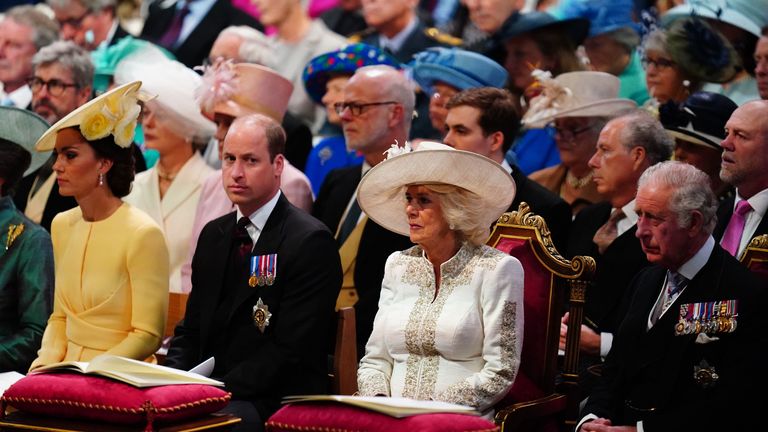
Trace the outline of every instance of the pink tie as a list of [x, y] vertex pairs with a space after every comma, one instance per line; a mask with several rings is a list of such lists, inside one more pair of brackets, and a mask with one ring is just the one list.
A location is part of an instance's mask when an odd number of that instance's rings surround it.
[[737, 204], [727, 226], [721, 241], [721, 246], [732, 255], [735, 257], [738, 251], [745, 226], [746, 216], [753, 209], [747, 200], [740, 200]]

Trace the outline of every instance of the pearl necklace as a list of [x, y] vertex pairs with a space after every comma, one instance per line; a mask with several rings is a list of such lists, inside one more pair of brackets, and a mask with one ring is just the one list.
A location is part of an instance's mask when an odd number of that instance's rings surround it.
[[159, 165], [157, 165], [157, 167], [156, 171], [158, 175], [159, 180], [164, 181], [172, 182], [175, 178], [178, 173], [178, 172], [171, 174], [164, 173], [161, 169]]
[[591, 171], [586, 175], [584, 177], [578, 178], [574, 175], [569, 170], [566, 175], [566, 180], [567, 184], [575, 189], [579, 189], [585, 186], [590, 183], [593, 177], [593, 171]]

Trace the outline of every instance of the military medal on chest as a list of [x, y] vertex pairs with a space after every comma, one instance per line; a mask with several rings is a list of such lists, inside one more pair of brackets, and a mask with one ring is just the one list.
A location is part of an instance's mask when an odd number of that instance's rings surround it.
[[265, 329], [269, 325], [269, 321], [272, 315], [269, 311], [268, 305], [264, 304], [260, 297], [257, 302], [253, 307], [253, 311], [252, 316], [254, 323], [261, 333], [264, 333]]
[[272, 286], [276, 278], [277, 262], [277, 254], [268, 254], [266, 255], [257, 255], [251, 257], [250, 266], [250, 275], [248, 279], [248, 283], [250, 287], [263, 286]]
[[689, 335], [701, 333], [716, 334], [732, 333], [736, 330], [738, 317], [738, 300], [733, 299], [709, 302], [705, 302], [686, 304], [680, 305], [679, 319], [675, 327], [675, 334], [678, 336]]

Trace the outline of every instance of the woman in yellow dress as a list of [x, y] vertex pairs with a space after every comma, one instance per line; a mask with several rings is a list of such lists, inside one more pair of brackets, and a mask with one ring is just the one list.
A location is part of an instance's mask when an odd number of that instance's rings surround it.
[[167, 310], [169, 267], [168, 251], [161, 230], [149, 216], [120, 200], [129, 192], [134, 175], [134, 163], [130, 147], [140, 107], [137, 98], [140, 82], [133, 82], [114, 89], [82, 106], [55, 124], [41, 137], [36, 146], [37, 151], [54, 150], [57, 158], [54, 167], [61, 195], [75, 197], [79, 206], [56, 216], [51, 224], [56, 276], [53, 314], [49, 318], [38, 355], [30, 369], [62, 361], [87, 361], [103, 353], [150, 361], [161, 342]]

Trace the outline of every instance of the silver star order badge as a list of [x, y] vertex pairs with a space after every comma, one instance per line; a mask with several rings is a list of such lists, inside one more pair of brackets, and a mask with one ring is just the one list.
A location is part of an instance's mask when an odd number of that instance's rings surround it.
[[268, 306], [264, 304], [260, 297], [257, 302], [253, 307], [253, 315], [252, 315], [254, 323], [263, 334], [265, 329], [269, 324], [269, 320], [272, 315], [269, 311]]

